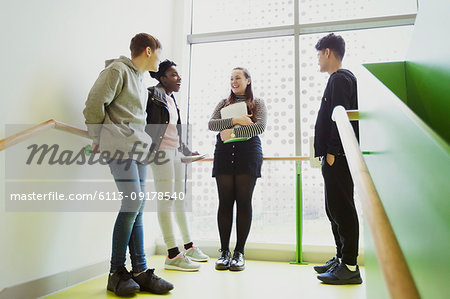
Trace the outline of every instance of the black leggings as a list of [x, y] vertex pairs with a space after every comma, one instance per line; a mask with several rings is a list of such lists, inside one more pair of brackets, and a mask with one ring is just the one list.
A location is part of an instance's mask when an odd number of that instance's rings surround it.
[[234, 175], [217, 175], [216, 179], [219, 197], [219, 206], [217, 218], [221, 244], [221, 250], [229, 250], [229, 244], [233, 220], [233, 211], [234, 203], [236, 200], [237, 206], [237, 241], [235, 250], [244, 253], [244, 247], [250, 230], [252, 217], [252, 206], [251, 201], [253, 192], [257, 177], [247, 174], [238, 174]]

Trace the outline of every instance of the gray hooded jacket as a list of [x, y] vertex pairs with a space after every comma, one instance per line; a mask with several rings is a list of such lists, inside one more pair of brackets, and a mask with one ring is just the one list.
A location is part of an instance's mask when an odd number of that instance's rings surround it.
[[124, 158], [140, 159], [132, 156], [128, 153], [134, 148], [133, 152], [142, 153], [141, 157], [145, 158], [151, 144], [151, 137], [145, 132], [146, 118], [145, 108], [147, 103], [147, 91], [143, 84], [143, 73], [140, 72], [129, 58], [122, 56], [118, 59], [106, 61], [106, 67], [100, 74], [90, 91], [83, 112], [88, 131], [94, 143], [100, 144], [100, 151], [108, 151], [112, 154], [119, 150], [125, 154]]

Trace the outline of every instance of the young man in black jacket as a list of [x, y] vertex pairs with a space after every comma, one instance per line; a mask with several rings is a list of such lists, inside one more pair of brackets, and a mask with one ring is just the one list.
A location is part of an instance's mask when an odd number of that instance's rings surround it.
[[[322, 171], [325, 187], [325, 206], [327, 215], [331, 223], [332, 231], [335, 239], [337, 254], [324, 265], [313, 267], [319, 274], [318, 279], [327, 284], [360, 284], [362, 281], [357, 263], [359, 234], [359, 226], [357, 213], [354, 202], [354, 189], [353, 182], [336, 125], [331, 116], [335, 107], [341, 105], [347, 110], [357, 109], [357, 84], [356, 79], [352, 72], [342, 68], [342, 60], [345, 53], [345, 43], [342, 37], [332, 33], [319, 40], [315, 47], [318, 53], [318, 63], [320, 67], [320, 72], [327, 72], [330, 76], [322, 100], [315, 126], [315, 136], [314, 145], [316, 157], [322, 157]], [[359, 137], [358, 123], [354, 121], [352, 125], [357, 137]]]

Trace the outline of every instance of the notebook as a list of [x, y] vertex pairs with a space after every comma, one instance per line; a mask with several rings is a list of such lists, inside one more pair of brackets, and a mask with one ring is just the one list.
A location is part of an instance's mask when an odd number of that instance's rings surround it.
[[206, 156], [206, 154], [201, 154], [203, 155], [184, 156], [181, 157], [181, 161], [184, 163], [191, 163], [205, 158]]
[[[227, 106], [223, 108], [220, 111], [222, 120], [223, 119], [225, 119], [237, 117], [248, 115], [247, 106], [246, 102], [238, 102], [240, 103], [235, 103]], [[245, 141], [249, 139], [250, 138], [244, 137], [236, 137], [222, 142], [227, 143], [241, 141]], [[235, 125], [234, 128], [236, 128], [240, 127], [240, 125]]]
[[227, 106], [223, 108], [220, 110], [221, 116], [222, 119], [226, 119], [231, 118], [243, 116], [248, 114], [247, 110], [247, 106], [246, 102], [239, 102]]

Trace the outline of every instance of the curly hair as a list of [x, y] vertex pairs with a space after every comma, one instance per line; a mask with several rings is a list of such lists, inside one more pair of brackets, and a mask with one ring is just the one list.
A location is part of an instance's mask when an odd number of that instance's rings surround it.
[[166, 71], [171, 67], [176, 65], [174, 62], [166, 59], [167, 60], [165, 60], [159, 64], [158, 70], [157, 72], [149, 71], [151, 77], [154, 78], [160, 82], [161, 82], [160, 80], [161, 76], [164, 76]]

